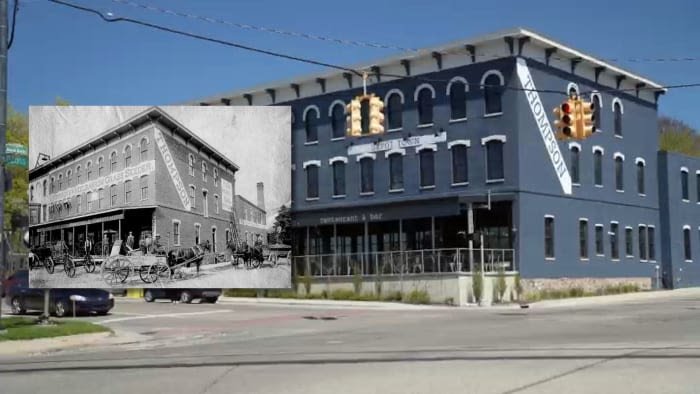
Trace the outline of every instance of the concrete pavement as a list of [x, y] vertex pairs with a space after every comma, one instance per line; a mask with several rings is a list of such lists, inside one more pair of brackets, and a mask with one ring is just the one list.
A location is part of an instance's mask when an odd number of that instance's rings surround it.
[[11, 393], [32, 393], [48, 391], [55, 393], [109, 393], [130, 391], [184, 393], [379, 393], [469, 392], [490, 393], [575, 393], [582, 392], [695, 393], [700, 385], [700, 297], [684, 295], [635, 302], [521, 310], [494, 308], [437, 308], [418, 310], [335, 308], [328, 306], [217, 304], [189, 304], [119, 302], [112, 317], [91, 317], [118, 331], [148, 336], [148, 340], [139, 343], [87, 348], [33, 357], [0, 357], [0, 382]]

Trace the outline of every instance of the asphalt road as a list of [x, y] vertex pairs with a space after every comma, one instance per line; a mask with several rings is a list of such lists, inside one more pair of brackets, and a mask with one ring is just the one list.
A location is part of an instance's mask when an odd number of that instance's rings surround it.
[[120, 301], [111, 316], [87, 318], [148, 340], [116, 346], [84, 349], [26, 358], [0, 359], [0, 393], [104, 393], [127, 392], [197, 393], [531, 393], [700, 393], [700, 298], [686, 297], [605, 306], [547, 309], [473, 309], [439, 308], [424, 310], [402, 310], [226, 304], [148, 304], [138, 301]]

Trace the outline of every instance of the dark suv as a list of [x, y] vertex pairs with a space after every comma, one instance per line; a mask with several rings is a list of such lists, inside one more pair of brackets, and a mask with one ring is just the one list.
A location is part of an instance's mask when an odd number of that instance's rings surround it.
[[[82, 300], [75, 302], [76, 314], [83, 314], [96, 313], [100, 315], [106, 315], [114, 306], [114, 299], [112, 294], [106, 290], [96, 289], [49, 289], [49, 313], [61, 317], [73, 314], [73, 303], [71, 296], [81, 296]], [[23, 314], [29, 310], [44, 311], [44, 289], [28, 287], [28, 271], [21, 270], [12, 275], [5, 283], [9, 284], [6, 293], [6, 301], [11, 307], [14, 314]]]
[[216, 303], [219, 297], [222, 293], [222, 289], [180, 289], [158, 288], [144, 290], [144, 300], [147, 302], [153, 302], [159, 299], [168, 299], [172, 301], [179, 301], [183, 303], [190, 303], [195, 299], [199, 299], [203, 302], [212, 303]]

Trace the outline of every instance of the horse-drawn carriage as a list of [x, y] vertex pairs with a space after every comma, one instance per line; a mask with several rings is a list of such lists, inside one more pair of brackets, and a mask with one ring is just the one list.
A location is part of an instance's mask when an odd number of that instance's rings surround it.
[[[126, 283], [127, 279], [134, 274], [138, 273], [140, 280], [147, 284], [166, 284], [174, 277], [183, 277], [182, 268], [195, 265], [198, 271], [203, 259], [206, 254], [206, 249], [199, 246], [173, 249], [166, 253], [142, 248], [132, 250], [128, 246], [122, 246], [122, 240], [117, 240], [112, 250], [112, 254], [103, 262], [101, 276], [106, 283], [113, 286]], [[122, 247], [126, 248], [126, 254], [119, 253]]]
[[76, 266], [81, 265], [85, 267], [86, 272], [90, 273], [95, 271], [95, 263], [89, 254], [75, 255], [70, 255], [68, 247], [64, 241], [58, 241], [54, 244], [46, 243], [36, 248], [31, 249], [29, 256], [30, 269], [41, 267], [45, 268], [49, 274], [53, 274], [56, 265], [63, 265], [65, 274], [71, 278], [75, 277], [76, 271]]

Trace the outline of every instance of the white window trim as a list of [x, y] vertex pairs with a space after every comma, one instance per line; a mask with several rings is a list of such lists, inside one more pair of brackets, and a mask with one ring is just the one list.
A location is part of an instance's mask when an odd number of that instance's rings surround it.
[[593, 102], [593, 98], [596, 97], [597, 97], [600, 103], [601, 108], [599, 109], [602, 109], [603, 103], [602, 96], [600, 92], [596, 90], [593, 90], [590, 94], [590, 98], [591, 102]]
[[308, 160], [310, 161], [303, 162], [303, 169], [305, 169], [309, 166], [315, 166], [320, 167], [321, 165], [321, 161], [319, 160]]
[[434, 152], [438, 151], [437, 150], [437, 145], [435, 144], [423, 144], [425, 145], [421, 145], [415, 148], [416, 154], [423, 150], [431, 150]]
[[471, 145], [470, 140], [466, 139], [462, 139], [464, 140], [455, 140], [448, 142], [447, 146], [449, 150], [450, 149], [454, 146], [458, 145], [462, 145], [467, 147], [467, 148], [471, 147]]
[[450, 96], [451, 87], [454, 82], [462, 82], [465, 86], [465, 92], [469, 92], [469, 84], [465, 77], [459, 76], [454, 76], [448, 83], [446, 89], [446, 96]]
[[430, 90], [432, 94], [432, 99], [436, 99], [436, 93], [434, 88], [431, 84], [427, 83], [423, 83], [416, 87], [415, 91], [414, 92], [414, 101], [416, 101], [417, 102], [420, 91], [426, 88]]
[[339, 100], [335, 100], [330, 104], [328, 112], [328, 115], [331, 119], [332, 117], [333, 111], [335, 106], [338, 105], [342, 105], [345, 113], [345, 111], [346, 103], [341, 100], [337, 99]]
[[122, 150], [122, 153], [124, 153], [126, 152], [126, 148], [129, 147], [131, 150], [132, 156], [133, 158], [133, 147], [131, 143], [126, 143], [128, 144], [125, 144]]
[[342, 162], [347, 164], [348, 160], [347, 157], [339, 156], [335, 156], [337, 157], [330, 158], [329, 161], [329, 165], [333, 165], [336, 162]]
[[620, 98], [616, 97], [612, 99], [611, 105], [611, 109], [614, 114], [615, 110], [615, 105], [616, 103], [619, 104], [620, 108], [620, 114], [623, 115], [624, 113], [624, 107], [622, 102]]
[[[176, 219], [172, 219], [171, 224], [171, 230], [173, 230], [172, 234], [173, 242], [173, 246], [179, 246], [181, 245], [182, 225], [180, 220]], [[179, 231], [178, 235], [177, 244], [175, 241], [174, 224], [178, 222], [178, 227]]]
[[491, 69], [484, 73], [480, 81], [480, 89], [484, 90], [485, 81], [488, 77], [492, 75], [496, 75], [499, 77], [500, 81], [500, 85], [503, 86], [505, 80], [503, 75], [499, 70], [495, 69]]
[[484, 146], [489, 142], [492, 141], [499, 141], [503, 143], [507, 142], [507, 138], [506, 135], [498, 134], [500, 135], [493, 135], [485, 137], [481, 139], [481, 145]]
[[638, 157], [635, 160], [635, 165], [636, 165], [640, 163], [644, 166], [646, 166], [646, 164], [645, 159]]
[[432, 123], [420, 124], [416, 126], [418, 129], [427, 128], [434, 126], [434, 123], [430, 122]]
[[346, 194], [341, 194], [343, 195], [332, 195], [332, 198], [335, 199], [345, 198], [346, 196]]
[[405, 189], [403, 188], [399, 189], [389, 189], [389, 193], [397, 193], [404, 192]]
[[686, 224], [687, 225], [685, 225], [681, 228], [684, 230], [691, 230], [692, 232], [691, 226]]
[[315, 141], [309, 141], [304, 143], [304, 145], [308, 146], [309, 145], [315, 145], [319, 144], [319, 141], [317, 140], [313, 140]]
[[682, 172], [689, 173], [689, 171], [687, 167], [684, 166], [680, 168], [681, 173]]
[[392, 154], [400, 154], [403, 156], [407, 155], [406, 154], [406, 150], [403, 148], [393, 148], [385, 152], [385, 158], [389, 158]]
[[579, 95], [580, 93], [579, 88], [577, 84], [572, 82], [569, 82], [567, 85], [566, 94], [568, 95], [569, 93], [572, 88], [575, 89], [576, 95]]
[[364, 153], [357, 156], [356, 161], [359, 162], [363, 159], [365, 158], [369, 158], [373, 160], [376, 160], [376, 154], [374, 153]]
[[600, 152], [603, 156], [605, 154], [604, 152], [604, 148], [598, 145], [596, 145], [592, 147], [592, 153]]
[[314, 110], [316, 111], [318, 117], [319, 116], [320, 117], [321, 112], [318, 106], [314, 105], [310, 105], [306, 107], [303, 113], [302, 119], [305, 123], [306, 122], [306, 118], [309, 111], [313, 109]]
[[573, 150], [571, 149], [576, 148], [579, 150], [579, 153], [582, 149], [581, 145], [577, 142], [570, 142], [569, 145], [569, 150]]
[[386, 94], [384, 98], [384, 103], [388, 106], [389, 99], [391, 95], [395, 93], [399, 95], [401, 100], [401, 104], [405, 104], [405, 98], [403, 92], [399, 89], [396, 88], [389, 90]]
[[614, 159], [617, 159], [618, 157], [622, 159], [624, 163], [625, 158], [624, 154], [620, 152], [615, 152], [613, 155]]

